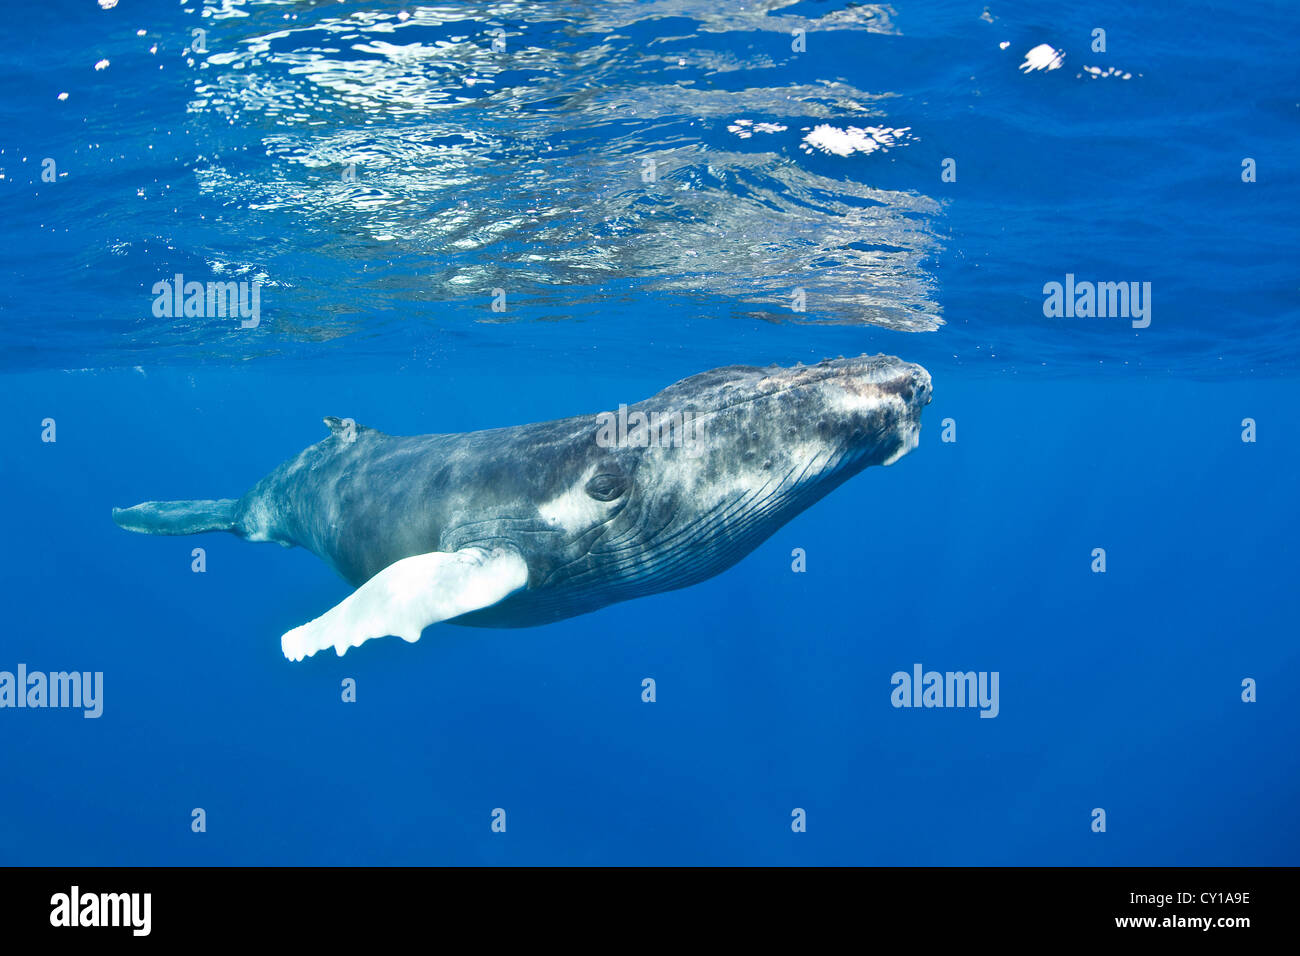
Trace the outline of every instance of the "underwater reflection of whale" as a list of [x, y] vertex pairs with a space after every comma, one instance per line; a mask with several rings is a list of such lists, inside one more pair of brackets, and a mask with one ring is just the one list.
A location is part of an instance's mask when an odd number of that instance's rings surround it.
[[623, 410], [616, 428], [609, 413], [461, 434], [396, 437], [337, 418], [325, 418], [332, 434], [273, 471], [239, 499], [151, 502], [112, 512], [117, 524], [135, 532], [174, 535], [226, 530], [250, 540], [305, 546], [358, 588], [328, 613], [283, 635], [282, 651], [295, 661], [331, 646], [340, 654], [370, 638], [394, 634], [412, 642], [435, 621], [502, 628], [540, 624], [595, 610], [611, 603], [691, 585], [732, 566], [796, 514], [869, 465], [889, 465], [918, 444], [921, 408], [931, 400], [930, 375], [920, 366], [882, 355], [787, 367], [724, 367], [693, 376]]

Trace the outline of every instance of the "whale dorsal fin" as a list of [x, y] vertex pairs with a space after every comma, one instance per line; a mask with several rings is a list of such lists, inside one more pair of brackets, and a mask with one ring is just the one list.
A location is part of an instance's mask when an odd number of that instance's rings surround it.
[[340, 418], [333, 416], [325, 416], [323, 421], [329, 429], [332, 437], [338, 438], [345, 443], [351, 443], [359, 436], [363, 434], [380, 435], [378, 431], [368, 426], [362, 425], [350, 418]]
[[338, 436], [350, 432], [354, 433], [362, 428], [350, 419], [343, 419], [333, 416], [325, 416], [323, 421], [333, 435]]
[[330, 646], [340, 655], [371, 638], [396, 635], [411, 643], [418, 640], [426, 626], [495, 604], [527, 584], [528, 568], [522, 557], [514, 550], [469, 548], [454, 552], [432, 552], [400, 559], [376, 574], [348, 597], [325, 614], [282, 635], [281, 644], [286, 658], [298, 661]]

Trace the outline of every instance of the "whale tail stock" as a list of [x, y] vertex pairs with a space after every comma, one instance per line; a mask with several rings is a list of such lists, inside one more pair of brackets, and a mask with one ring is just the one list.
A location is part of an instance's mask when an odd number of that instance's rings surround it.
[[127, 508], [114, 508], [112, 514], [116, 523], [124, 529], [140, 533], [156, 535], [187, 535], [208, 532], [224, 532], [241, 533], [236, 526], [236, 499], [220, 499], [213, 500], [150, 501]]
[[[241, 515], [238, 499], [195, 499], [195, 500], [149, 501], [126, 508], [112, 508], [112, 516], [118, 525], [127, 530], [144, 534], [177, 536], [213, 532], [229, 532], [254, 541], [278, 540], [264, 526], [266, 515], [261, 513], [249, 514], [246, 508]], [[333, 438], [348, 444], [355, 442], [359, 433], [379, 434], [376, 430], [357, 424], [352, 420], [328, 416], [323, 419]], [[257, 492], [259, 485], [250, 494]], [[288, 543], [279, 541], [287, 547]]]

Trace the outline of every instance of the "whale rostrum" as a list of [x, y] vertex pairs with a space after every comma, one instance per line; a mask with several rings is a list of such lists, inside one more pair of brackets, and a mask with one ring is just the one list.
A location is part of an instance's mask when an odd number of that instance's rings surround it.
[[393, 635], [415, 642], [425, 627], [440, 621], [486, 627], [523, 627], [560, 620], [625, 600], [679, 588], [704, 580], [735, 564], [786, 522], [867, 466], [892, 464], [918, 443], [921, 408], [931, 400], [931, 377], [923, 367], [881, 354], [787, 367], [729, 366], [694, 375], [641, 402], [598, 414], [459, 434], [392, 436], [343, 418], [325, 418], [330, 435], [275, 469], [238, 499], [150, 502], [112, 512], [121, 527], [146, 534], [183, 535], [214, 531], [311, 550], [357, 589], [327, 613], [282, 635], [282, 650], [293, 661], [332, 646], [339, 655], [371, 638]]

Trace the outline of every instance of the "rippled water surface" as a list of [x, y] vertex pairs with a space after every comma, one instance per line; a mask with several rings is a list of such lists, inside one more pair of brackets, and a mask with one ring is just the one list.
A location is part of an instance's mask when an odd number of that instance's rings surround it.
[[[1296, 353], [1294, 96], [1288, 57], [1224, 64], [1231, 42], [1268, 48], [1294, 26], [1259, 4], [1220, 18], [1212, 5], [1184, 7], [1172, 32], [1157, 11], [1061, 9], [1048, 18], [1028, 7], [760, 2], [455, 3], [450, 5], [253, 2], [136, 6], [29, 11], [22, 44], [5, 49], [1, 194], [7, 203], [4, 356], [8, 367], [127, 365], [318, 354], [321, 341], [382, 361], [440, 362], [468, 340], [562, 355], [598, 343], [614, 362], [690, 340], [704, 355], [730, 356], [741, 338], [757, 360], [880, 349], [987, 371], [1137, 369], [1162, 374], [1249, 374], [1293, 369]], [[1139, 334], [1121, 322], [1045, 319], [1040, 287], [1069, 273], [1102, 281], [1151, 281], [1156, 319]], [[263, 324], [249, 332], [221, 320], [153, 317], [151, 287], [177, 272], [194, 281], [235, 277], [263, 282]], [[1094, 21], [1111, 23], [1106, 53], [1092, 53]], [[1244, 156], [1259, 162], [1258, 183], [1240, 182]], [[41, 179], [47, 156], [58, 164], [54, 183]], [[1029, 54], [1044, 45], [1055, 53], [1038, 66]], [[508, 331], [473, 329], [484, 321], [510, 324]]]

